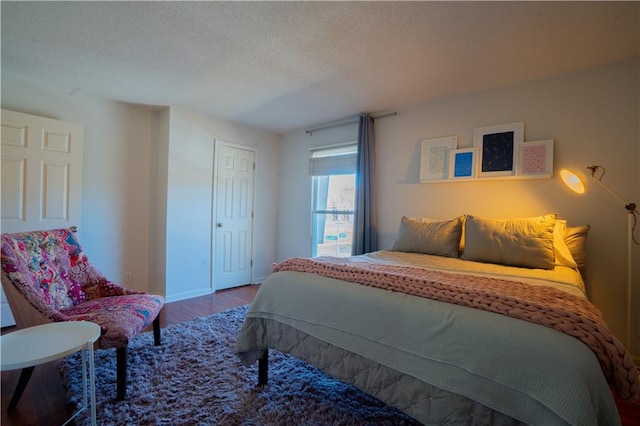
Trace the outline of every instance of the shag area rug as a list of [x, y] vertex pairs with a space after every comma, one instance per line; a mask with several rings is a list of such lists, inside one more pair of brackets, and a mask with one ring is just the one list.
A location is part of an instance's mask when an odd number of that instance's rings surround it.
[[[321, 371], [291, 356], [275, 351], [270, 351], [269, 364], [269, 383], [265, 386], [257, 387], [257, 365], [245, 368], [233, 352], [234, 345], [248, 307], [244, 306], [217, 314], [170, 326], [162, 330], [162, 346], [154, 347], [152, 333], [140, 334], [129, 346], [129, 376], [126, 400], [116, 402], [116, 362], [115, 349], [95, 351], [97, 424], [110, 425], [361, 425], [367, 424], [410, 425], [419, 424], [410, 417], [349, 385], [332, 379]], [[81, 359], [79, 353], [60, 361], [60, 371], [67, 390], [67, 399], [78, 406], [82, 401], [82, 382]], [[84, 410], [76, 419], [76, 425], [89, 424], [90, 410]]]

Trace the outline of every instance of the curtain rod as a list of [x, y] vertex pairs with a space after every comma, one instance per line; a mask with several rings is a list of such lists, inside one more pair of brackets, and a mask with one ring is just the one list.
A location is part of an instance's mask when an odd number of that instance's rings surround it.
[[[324, 130], [341, 126], [349, 124], [357, 123], [360, 121], [357, 119], [347, 119], [346, 121], [342, 121], [331, 124], [326, 125], [310, 129], [305, 131], [307, 133], [311, 136], [313, 132]], [[376, 119], [388, 117], [397, 115], [397, 112], [393, 112], [373, 117], [372, 115], [371, 119], [375, 120]]]

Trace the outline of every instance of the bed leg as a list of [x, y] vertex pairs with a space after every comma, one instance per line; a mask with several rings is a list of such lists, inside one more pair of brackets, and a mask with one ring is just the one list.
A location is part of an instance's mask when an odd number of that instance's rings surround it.
[[262, 356], [258, 360], [258, 386], [266, 385], [268, 381], [268, 350], [264, 350]]

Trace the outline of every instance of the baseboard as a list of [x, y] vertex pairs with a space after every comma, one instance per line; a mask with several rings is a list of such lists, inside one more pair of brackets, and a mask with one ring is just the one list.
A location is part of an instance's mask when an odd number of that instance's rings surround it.
[[264, 277], [260, 277], [254, 278], [252, 285], [253, 284], [260, 284], [268, 277], [266, 276], [262, 276]]
[[168, 302], [173, 302], [187, 299], [195, 297], [207, 295], [213, 292], [211, 289], [204, 289], [200, 290], [169, 295], [165, 296], [165, 302], [170, 303]]

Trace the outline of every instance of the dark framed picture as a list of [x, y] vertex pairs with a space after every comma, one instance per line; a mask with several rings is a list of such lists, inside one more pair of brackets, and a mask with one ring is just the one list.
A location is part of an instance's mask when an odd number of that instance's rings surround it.
[[516, 122], [507, 124], [476, 128], [474, 134], [474, 144], [478, 149], [479, 158], [478, 162], [477, 175], [480, 177], [515, 175], [517, 156], [517, 145], [524, 142], [524, 122]]

